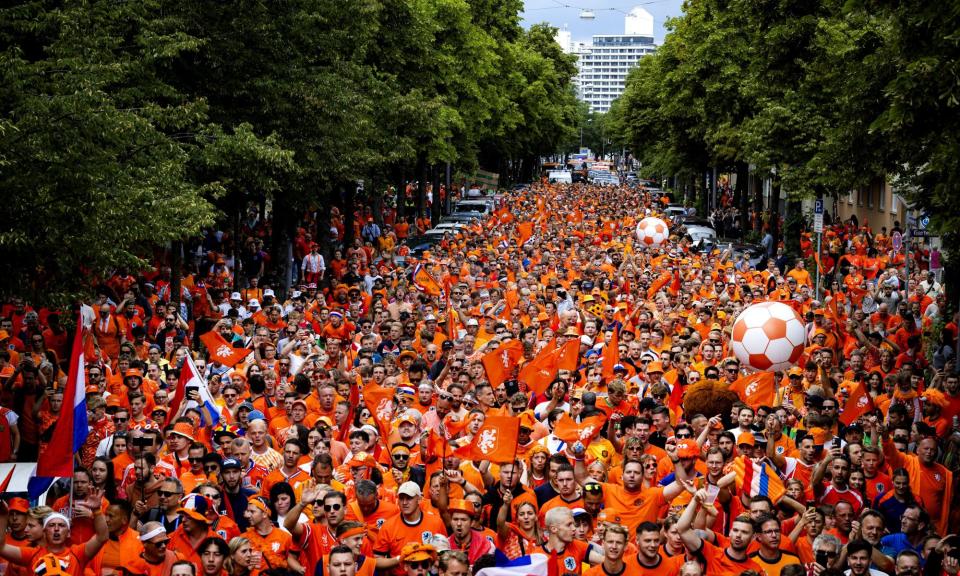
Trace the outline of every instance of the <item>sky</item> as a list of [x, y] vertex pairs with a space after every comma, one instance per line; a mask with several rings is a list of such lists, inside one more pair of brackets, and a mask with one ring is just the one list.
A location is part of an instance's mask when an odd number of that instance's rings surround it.
[[[651, 0], [633, 2], [626, 0], [524, 0], [525, 9], [522, 15], [524, 28], [545, 21], [554, 26], [570, 30], [574, 41], [589, 41], [593, 34], [624, 34], [624, 15], [634, 6], [642, 6], [653, 15], [655, 42], [661, 43], [665, 34], [664, 23], [667, 18], [681, 15], [682, 9], [682, 0]], [[581, 9], [588, 9], [596, 15], [594, 20], [584, 20], [579, 18]]]

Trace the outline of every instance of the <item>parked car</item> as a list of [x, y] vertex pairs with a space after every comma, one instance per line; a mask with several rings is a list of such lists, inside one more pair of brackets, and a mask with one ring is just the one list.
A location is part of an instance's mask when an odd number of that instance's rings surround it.
[[455, 212], [449, 215], [442, 217], [441, 222], [448, 222], [469, 224], [483, 219], [483, 215], [479, 212], [468, 211], [466, 212]]
[[474, 199], [463, 200], [457, 203], [454, 211], [455, 213], [470, 212], [479, 212], [482, 216], [486, 216], [496, 209], [494, 200], [485, 198], [478, 198]]

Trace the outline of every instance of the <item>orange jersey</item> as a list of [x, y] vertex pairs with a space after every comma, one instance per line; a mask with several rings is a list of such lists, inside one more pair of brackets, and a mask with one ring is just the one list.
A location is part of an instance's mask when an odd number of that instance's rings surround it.
[[250, 541], [252, 550], [263, 554], [259, 566], [252, 567], [256, 572], [272, 568], [282, 568], [287, 566], [287, 555], [292, 547], [292, 538], [290, 534], [278, 528], [274, 528], [265, 536], [261, 535], [252, 527], [242, 534]]
[[566, 545], [562, 551], [551, 551], [545, 545], [543, 549], [545, 554], [549, 556], [548, 562], [554, 565], [549, 567], [548, 572], [550, 574], [566, 575], [571, 574], [581, 575], [583, 563], [587, 561], [590, 551], [595, 547], [591, 543], [575, 540]]
[[641, 562], [638, 554], [633, 554], [624, 557], [626, 568], [626, 574], [630, 576], [676, 576], [680, 571], [681, 567], [685, 561], [684, 555], [672, 556], [666, 556], [661, 549], [656, 563], [652, 565], [648, 565]]
[[659, 510], [669, 504], [663, 495], [663, 487], [653, 487], [634, 492], [627, 491], [622, 485], [606, 483], [603, 486], [605, 508], [615, 509], [621, 512], [623, 523], [632, 534], [643, 521], [656, 521], [659, 515]]
[[748, 557], [741, 561], [735, 560], [728, 555], [726, 549], [714, 545], [704, 540], [702, 543], [700, 553], [705, 561], [706, 569], [705, 576], [738, 576], [746, 570], [754, 570], [761, 574], [764, 574], [763, 568], [758, 564]]
[[[447, 535], [446, 529], [440, 517], [432, 513], [421, 512], [421, 517], [417, 523], [408, 523], [400, 513], [387, 520], [382, 526], [374, 548], [376, 554], [389, 557], [397, 556], [407, 543], [414, 542], [429, 544], [432, 540], [433, 534]], [[406, 572], [399, 566], [391, 572], [400, 576]]]
[[349, 502], [345, 516], [345, 520], [350, 520], [362, 522], [366, 524], [368, 534], [371, 540], [377, 541], [380, 530], [388, 519], [399, 516], [400, 512], [396, 504], [388, 500], [379, 500], [377, 508], [372, 514], [364, 515], [355, 499]]
[[923, 465], [917, 456], [912, 454], [903, 454], [890, 442], [884, 442], [883, 447], [884, 455], [891, 470], [902, 466], [908, 471], [910, 480], [911, 490], [916, 498], [930, 515], [932, 525], [942, 534], [947, 533], [947, 525], [950, 514], [949, 506], [952, 500], [952, 490], [953, 478], [952, 472], [943, 466], [935, 463], [929, 466]]

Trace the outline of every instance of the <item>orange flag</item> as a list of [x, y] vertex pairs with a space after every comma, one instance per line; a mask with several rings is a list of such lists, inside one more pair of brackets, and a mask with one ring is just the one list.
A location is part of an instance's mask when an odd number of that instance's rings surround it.
[[741, 377], [729, 385], [729, 389], [735, 391], [743, 402], [755, 409], [760, 406], [772, 406], [774, 402], [776, 393], [775, 376], [774, 372], [758, 372], [753, 374]]
[[660, 290], [666, 286], [674, 277], [668, 272], [666, 272], [652, 282], [647, 291], [647, 299], [652, 300]]
[[395, 408], [393, 400], [395, 393], [395, 389], [380, 386], [372, 382], [365, 384], [363, 391], [363, 400], [364, 404], [370, 412], [373, 419], [380, 433], [381, 438], [384, 442], [389, 438], [392, 431], [392, 421]]
[[457, 324], [457, 314], [448, 301], [447, 314], [447, 338], [452, 341], [457, 339], [459, 331]]
[[563, 348], [556, 348], [551, 350], [544, 349], [531, 361], [522, 366], [518, 376], [518, 380], [527, 384], [529, 388], [538, 394], [544, 393], [551, 382], [556, 378], [559, 368], [559, 363]]
[[200, 340], [203, 342], [210, 354], [210, 360], [218, 362], [225, 366], [233, 367], [249, 355], [254, 350], [246, 348], [236, 348], [232, 346], [214, 329], [200, 336]]
[[874, 409], [874, 405], [870, 396], [865, 389], [862, 383], [855, 383], [850, 388], [850, 393], [848, 398], [843, 406], [839, 419], [845, 425], [849, 426], [864, 414]]
[[673, 296], [676, 296], [679, 292], [681, 288], [681, 280], [680, 275], [678, 270], [674, 270], [669, 288], [670, 291]]
[[674, 411], [675, 414], [679, 416], [682, 409], [682, 405], [684, 393], [684, 389], [681, 385], [679, 381], [672, 383], [671, 392], [667, 402], [670, 409]]
[[489, 416], [470, 443], [453, 451], [456, 455], [469, 460], [484, 460], [496, 463], [509, 463], [515, 460], [518, 442], [520, 418], [505, 416]]
[[558, 362], [558, 369], [572, 371], [576, 370], [579, 364], [579, 358], [580, 342], [579, 338], [568, 341], [561, 349], [561, 353]]
[[517, 340], [512, 340], [491, 351], [484, 355], [481, 360], [486, 372], [488, 379], [494, 388], [506, 380], [509, 379], [523, 355], [523, 346], [521, 341]]
[[519, 244], [524, 245], [533, 234], [533, 222], [524, 222], [517, 225], [517, 229], [519, 236]]
[[420, 291], [432, 296], [440, 296], [443, 292], [442, 287], [438, 281], [431, 275], [423, 265], [418, 264], [415, 269], [413, 276], [414, 286]]
[[602, 374], [605, 382], [609, 382], [614, 379], [614, 366], [620, 363], [618, 337], [618, 331], [615, 327], [612, 332], [611, 339], [604, 345], [602, 370]]
[[606, 419], [606, 415], [598, 415], [587, 418], [583, 422], [578, 423], [569, 416], [564, 414], [556, 421], [554, 429], [554, 435], [558, 438], [570, 444], [580, 441], [587, 447], [592, 441], [602, 430]]

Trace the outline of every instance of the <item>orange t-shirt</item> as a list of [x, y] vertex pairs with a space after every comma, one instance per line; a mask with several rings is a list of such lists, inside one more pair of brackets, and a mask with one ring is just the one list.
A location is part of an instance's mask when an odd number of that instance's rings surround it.
[[577, 540], [574, 540], [566, 545], [562, 551], [550, 551], [545, 544], [543, 551], [549, 558], [548, 562], [554, 564], [548, 568], [548, 574], [553, 574], [564, 576], [571, 574], [581, 575], [583, 563], [586, 562], [590, 552], [594, 545], [590, 543]]
[[265, 536], [261, 535], [252, 527], [242, 534], [250, 541], [252, 549], [262, 554], [262, 559], [259, 566], [254, 567], [255, 572], [278, 567], [282, 568], [287, 566], [287, 555], [292, 547], [292, 538], [290, 534], [278, 528], [274, 528]]
[[700, 553], [704, 559], [706, 566], [705, 576], [738, 576], [746, 570], [754, 570], [762, 574], [765, 574], [761, 566], [748, 557], [741, 561], [731, 558], [727, 553], [726, 549], [718, 547], [704, 540], [701, 547]]
[[676, 576], [680, 571], [681, 566], [685, 563], [685, 558], [683, 555], [673, 556], [665, 556], [661, 549], [659, 554], [657, 563], [653, 566], [649, 566], [640, 563], [639, 554], [632, 554], [624, 558], [627, 569], [625, 573], [629, 576]]
[[[421, 518], [416, 524], [410, 524], [404, 520], [401, 513], [385, 521], [380, 530], [374, 550], [378, 554], [390, 557], [397, 556], [407, 543], [414, 542], [429, 544], [432, 539], [433, 534], [447, 535], [446, 529], [440, 517], [431, 513], [421, 512]], [[405, 573], [402, 567], [398, 567], [390, 572], [399, 576]]]
[[570, 501], [566, 501], [559, 495], [558, 495], [544, 503], [544, 504], [540, 509], [538, 515], [542, 525], [546, 512], [554, 508], [563, 507], [572, 510], [576, 508], [583, 508], [584, 504], [582, 496]]
[[603, 486], [605, 508], [611, 508], [621, 511], [623, 523], [632, 534], [643, 521], [655, 522], [658, 518], [660, 509], [668, 504], [663, 495], [663, 487], [653, 487], [634, 492], [627, 491], [622, 485], [606, 483]]
[[72, 576], [81, 576], [87, 563], [85, 552], [85, 544], [75, 544], [68, 547], [61, 552], [54, 554], [44, 547], [23, 547], [20, 549], [21, 557], [19, 564], [29, 566], [32, 571], [41, 560], [43, 556], [50, 554], [67, 563], [66, 572]]

